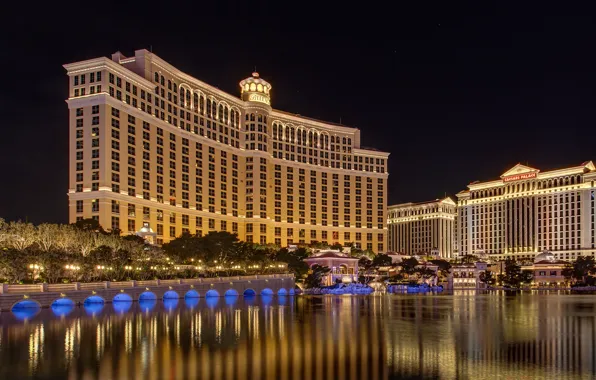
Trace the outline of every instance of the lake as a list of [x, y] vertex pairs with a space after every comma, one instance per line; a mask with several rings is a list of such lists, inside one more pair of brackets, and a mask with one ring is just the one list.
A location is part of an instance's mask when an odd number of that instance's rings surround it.
[[525, 293], [513, 295], [462, 292], [453, 294], [424, 295], [318, 296], [189, 299], [95, 305], [0, 314], [0, 379], [329, 379], [536, 379], [593, 379], [596, 373], [596, 295], [582, 295]]

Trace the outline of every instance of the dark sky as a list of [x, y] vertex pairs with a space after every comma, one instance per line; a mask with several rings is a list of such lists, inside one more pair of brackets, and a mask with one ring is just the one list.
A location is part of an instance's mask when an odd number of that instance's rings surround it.
[[131, 6], [116, 2], [79, 2], [57, 8], [54, 1], [41, 6], [28, 2], [2, 13], [2, 78], [0, 90], [0, 217], [34, 221], [67, 222], [67, 130], [67, 78], [61, 64], [122, 52], [131, 56], [136, 49], [153, 47], [154, 53], [193, 76], [237, 96], [239, 81], [250, 74], [255, 65], [263, 78], [273, 84], [273, 107], [291, 112], [361, 128], [363, 145], [390, 152], [389, 203], [426, 200], [457, 193], [472, 181], [494, 179], [519, 161], [543, 170], [574, 165], [595, 158], [596, 23], [593, 9], [576, 7], [569, 2], [517, 3], [509, 7], [481, 2], [473, 7], [453, 7], [453, 2], [397, 2], [391, 8], [370, 2], [316, 3], [258, 2], [251, 5], [195, 1], [192, 8], [181, 2], [136, 2]]

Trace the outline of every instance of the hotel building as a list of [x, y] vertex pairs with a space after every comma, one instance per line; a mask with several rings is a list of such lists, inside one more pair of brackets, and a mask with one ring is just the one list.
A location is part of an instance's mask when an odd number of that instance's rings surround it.
[[95, 218], [105, 229], [119, 229], [124, 233], [134, 233], [145, 227], [155, 230], [157, 244], [167, 242], [185, 232], [205, 234], [211, 231], [227, 231], [238, 234], [239, 239], [251, 242], [283, 245], [317, 242], [340, 243], [354, 242], [359, 247], [377, 252], [386, 251], [387, 153], [361, 147], [360, 130], [304, 117], [271, 108], [272, 86], [256, 73], [240, 82], [240, 97], [233, 96], [188, 75], [146, 50], [136, 50], [134, 57], [126, 57], [117, 51], [110, 59], [103, 57], [65, 65], [69, 79], [70, 151], [69, 202], [69, 221], [74, 222], [83, 218]]
[[457, 194], [458, 206], [457, 242], [460, 255], [471, 254], [475, 255], [488, 254], [492, 259], [501, 260], [509, 257], [524, 260], [531, 260], [540, 252], [551, 251], [557, 260], [573, 260], [580, 255], [595, 255], [595, 207], [594, 200], [596, 173], [596, 166], [590, 161], [573, 167], [543, 172], [537, 169], [519, 164], [501, 175], [500, 179], [487, 182], [475, 182], [468, 185], [468, 189]]
[[389, 206], [388, 211], [389, 250], [409, 255], [437, 255], [442, 258], [452, 258], [455, 245], [455, 221], [457, 213], [456, 204], [450, 197], [444, 199], [418, 203], [408, 203]]

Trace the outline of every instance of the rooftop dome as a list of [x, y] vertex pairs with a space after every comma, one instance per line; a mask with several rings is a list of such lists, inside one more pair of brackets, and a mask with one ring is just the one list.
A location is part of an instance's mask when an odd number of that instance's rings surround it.
[[549, 251], [543, 251], [543, 252], [536, 255], [534, 259], [535, 264], [536, 263], [542, 261], [555, 261], [556, 259], [554, 255]]
[[270, 92], [272, 88], [271, 84], [264, 80], [265, 79], [260, 78], [259, 74], [257, 71], [253, 72], [251, 77], [246, 78], [239, 83], [241, 89], [242, 99], [246, 101], [252, 101], [264, 103], [270, 106]]

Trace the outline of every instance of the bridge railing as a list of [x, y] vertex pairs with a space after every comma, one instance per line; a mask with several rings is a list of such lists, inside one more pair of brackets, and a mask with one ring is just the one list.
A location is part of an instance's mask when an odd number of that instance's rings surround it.
[[153, 286], [168, 286], [168, 285], [216, 283], [240, 281], [278, 279], [292, 279], [295, 277], [291, 274], [271, 274], [267, 275], [234, 276], [224, 277], [202, 278], [181, 279], [130, 281], [81, 283], [77, 282], [62, 284], [49, 284], [45, 283], [20, 285], [14, 284], [0, 284], [0, 294], [11, 294], [18, 293], [23, 294], [28, 293], [51, 292], [60, 292], [84, 290], [90, 290], [116, 288], [118, 289]]

